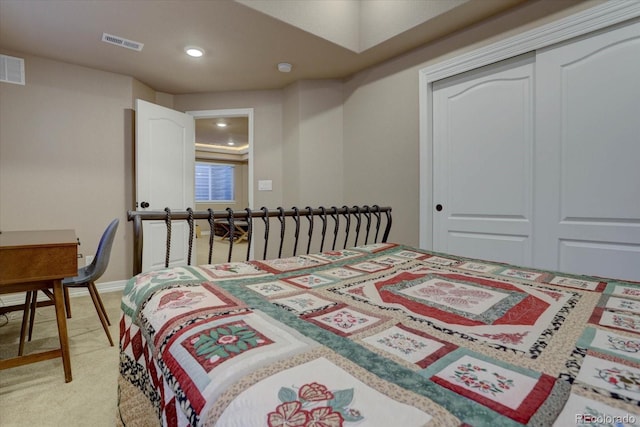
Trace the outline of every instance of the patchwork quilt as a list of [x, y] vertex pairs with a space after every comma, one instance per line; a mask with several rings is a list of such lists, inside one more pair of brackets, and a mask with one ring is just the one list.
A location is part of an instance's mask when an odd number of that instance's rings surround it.
[[640, 425], [640, 284], [536, 270], [424, 251], [387, 242], [342, 250], [271, 260], [171, 268], [138, 275], [128, 282], [122, 298], [118, 419], [119, 425], [319, 427], [358, 426], [499, 426]]

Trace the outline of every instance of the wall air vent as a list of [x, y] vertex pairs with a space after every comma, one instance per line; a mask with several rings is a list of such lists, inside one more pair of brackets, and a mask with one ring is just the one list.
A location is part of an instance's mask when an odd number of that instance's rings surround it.
[[24, 59], [0, 54], [0, 82], [2, 82], [25, 85]]
[[141, 51], [144, 45], [144, 44], [109, 34], [103, 32], [102, 41], [107, 43], [137, 51]]

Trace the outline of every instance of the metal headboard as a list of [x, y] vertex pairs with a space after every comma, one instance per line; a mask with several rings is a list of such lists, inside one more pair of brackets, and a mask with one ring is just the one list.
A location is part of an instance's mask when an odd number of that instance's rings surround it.
[[[279, 228], [279, 244], [277, 258], [282, 257], [286, 230], [290, 230], [287, 225], [294, 227], [292, 256], [297, 255], [298, 245], [302, 239], [300, 235], [301, 223], [305, 223], [307, 232], [306, 244], [306, 254], [310, 253], [312, 240], [316, 237], [320, 239], [319, 251], [324, 252], [327, 235], [333, 234], [329, 249], [333, 250], [342, 243], [342, 248], [370, 243], [387, 242], [392, 223], [390, 207], [385, 207], [362, 205], [364, 206], [319, 208], [306, 207], [302, 209], [296, 207], [286, 210], [280, 207], [270, 210], [264, 207], [258, 210], [245, 209], [240, 211], [234, 211], [228, 207], [225, 211], [215, 212], [211, 209], [204, 211], [194, 211], [190, 208], [184, 211], [171, 211], [168, 207], [163, 211], [128, 211], [128, 220], [133, 222], [134, 238], [133, 273], [138, 275], [142, 270], [143, 232], [142, 221], [165, 221], [167, 235], [165, 267], [168, 267], [171, 244], [172, 223], [176, 221], [186, 221], [189, 227], [188, 248], [188, 262], [190, 266], [196, 220], [207, 220], [210, 229], [208, 262], [211, 263], [214, 246], [214, 227], [217, 220], [226, 220], [230, 235], [227, 261], [231, 262], [234, 240], [237, 229], [236, 222], [243, 221], [244, 231], [248, 242], [246, 256], [246, 260], [250, 259], [251, 247], [254, 237], [254, 230], [257, 223], [263, 224], [264, 230], [263, 240], [264, 244], [262, 259], [266, 259], [273, 225], [271, 219], [276, 217], [275, 227]], [[301, 219], [306, 217], [306, 222]]]

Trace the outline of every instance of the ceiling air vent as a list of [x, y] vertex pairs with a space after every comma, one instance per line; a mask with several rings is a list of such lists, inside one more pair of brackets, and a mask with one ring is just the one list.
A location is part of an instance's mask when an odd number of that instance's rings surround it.
[[144, 44], [109, 34], [103, 32], [102, 41], [107, 43], [137, 51], [141, 51], [144, 45]]
[[24, 59], [5, 55], [0, 55], [0, 82], [2, 82], [25, 85]]

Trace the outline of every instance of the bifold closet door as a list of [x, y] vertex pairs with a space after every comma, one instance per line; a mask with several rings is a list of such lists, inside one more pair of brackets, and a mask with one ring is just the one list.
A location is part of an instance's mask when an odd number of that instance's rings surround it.
[[532, 231], [533, 165], [533, 124], [534, 112], [533, 55], [528, 55], [433, 83], [433, 126], [434, 250], [460, 255], [525, 265], [531, 265], [532, 251], [531, 235]]
[[538, 52], [536, 59], [536, 142], [535, 156], [534, 265], [541, 268], [635, 280], [640, 280], [640, 23], [636, 22]]

